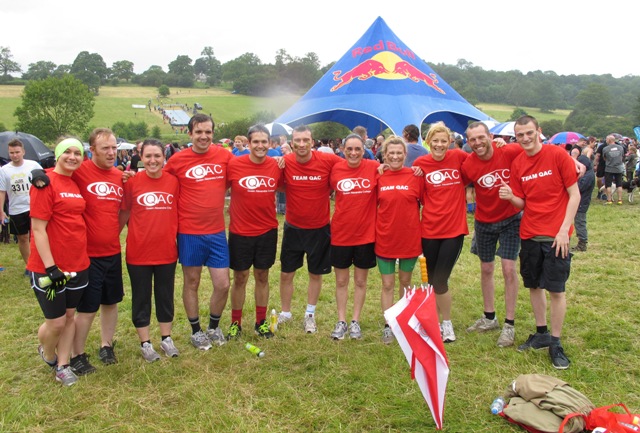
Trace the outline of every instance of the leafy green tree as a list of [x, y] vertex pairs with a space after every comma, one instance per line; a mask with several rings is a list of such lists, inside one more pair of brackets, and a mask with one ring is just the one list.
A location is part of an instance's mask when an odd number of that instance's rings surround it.
[[195, 73], [191, 58], [185, 55], [179, 55], [175, 60], [168, 64], [169, 71], [166, 80], [166, 84], [172, 86], [189, 87], [193, 87]]
[[563, 122], [560, 120], [548, 120], [546, 121], [540, 121], [539, 124], [541, 129], [543, 133], [547, 138], [551, 138], [556, 133], [564, 131]]
[[207, 46], [201, 51], [201, 58], [198, 58], [194, 64], [194, 74], [206, 76], [206, 83], [212, 86], [219, 85], [221, 78], [221, 64], [214, 55], [213, 47]]
[[601, 84], [591, 83], [584, 89], [579, 92], [575, 99], [576, 99], [575, 110], [578, 111], [590, 112], [596, 114], [605, 116], [612, 113], [612, 101], [609, 91], [606, 86]]
[[57, 78], [61, 78], [67, 74], [69, 74], [71, 69], [71, 65], [59, 65], [54, 71], [52, 76]]
[[0, 132], [4, 132], [7, 131], [6, 127], [4, 123], [0, 122]]
[[632, 113], [632, 122], [636, 125], [640, 125], [640, 95], [636, 98], [636, 102], [633, 108]]
[[142, 86], [154, 87], [158, 87], [164, 84], [166, 77], [166, 73], [161, 66], [156, 65], [152, 65], [148, 70], [139, 75], [135, 75], [132, 79], [132, 83], [138, 84]]
[[146, 138], [148, 134], [148, 125], [143, 121], [137, 123], [131, 122], [125, 123], [121, 121], [114, 123], [111, 127], [111, 129], [117, 137], [121, 137], [126, 139], [129, 141], [137, 141], [135, 140]]
[[164, 97], [165, 97], [169, 96], [170, 92], [170, 90], [168, 86], [164, 84], [158, 87], [158, 92], [159, 96]]
[[0, 72], [2, 73], [2, 77], [0, 77], [0, 82], [5, 82], [9, 81], [14, 78], [9, 75], [13, 72], [20, 72], [21, 68], [19, 64], [13, 60], [13, 55], [9, 47], [0, 47]]
[[510, 117], [509, 121], [514, 121], [518, 119], [520, 117], [528, 114], [524, 109], [520, 108], [515, 108], [517, 109], [514, 109]]
[[48, 61], [38, 61], [38, 62], [29, 64], [28, 70], [22, 76], [23, 79], [28, 80], [42, 80], [53, 76], [55, 71], [57, 67], [55, 63]]
[[126, 60], [120, 60], [122, 61], [117, 61], [112, 64], [111, 71], [111, 76], [118, 79], [124, 80], [128, 82], [134, 75], [133, 67], [134, 69], [134, 63], [130, 61]]
[[17, 118], [16, 129], [35, 135], [45, 142], [51, 143], [64, 134], [79, 134], [83, 133], [94, 114], [94, 106], [95, 100], [94, 95], [85, 84], [70, 74], [61, 78], [48, 78], [44, 80], [32, 81], [25, 86], [21, 98], [21, 103], [16, 109], [13, 115]]
[[161, 139], [161, 130], [159, 126], [155, 125], [151, 130], [150, 136], [154, 138]]
[[100, 86], [105, 83], [108, 76], [108, 69], [102, 57], [96, 53], [90, 53], [86, 51], [82, 51], [78, 55], [71, 66], [70, 73], [83, 82], [96, 95], [98, 95]]

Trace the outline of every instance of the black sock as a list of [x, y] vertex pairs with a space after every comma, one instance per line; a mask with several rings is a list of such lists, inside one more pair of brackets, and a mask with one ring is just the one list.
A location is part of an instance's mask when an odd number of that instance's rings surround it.
[[190, 324], [192, 328], [192, 334], [194, 334], [202, 330], [199, 321], [199, 317], [195, 317], [197, 318], [188, 318]]
[[495, 311], [493, 312], [484, 312], [485, 318], [489, 320], [494, 320], [496, 318], [496, 314]]
[[388, 328], [390, 327], [389, 324], [384, 324], [386, 325], [383, 327]]
[[540, 334], [543, 334], [548, 333], [548, 329], [546, 325], [542, 325], [544, 326], [537, 326], [536, 328], [536, 332]]
[[162, 337], [161, 335], [161, 340], [163, 341], [167, 339], [168, 338], [170, 338], [170, 335], [163, 335]]
[[209, 329], [216, 329], [219, 325], [219, 321], [220, 323], [221, 316], [219, 315], [210, 314], [209, 319]]
[[149, 340], [145, 340], [147, 341], [144, 341], [140, 343], [141, 347], [146, 343], [152, 344], [151, 343], [151, 341]]
[[515, 325], [515, 319], [505, 319], [505, 323], [510, 325], [513, 326]]

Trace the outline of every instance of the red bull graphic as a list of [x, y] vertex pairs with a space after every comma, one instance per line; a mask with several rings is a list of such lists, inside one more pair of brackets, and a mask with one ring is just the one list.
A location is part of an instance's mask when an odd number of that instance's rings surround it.
[[339, 70], [333, 72], [334, 76], [334, 81], [339, 81], [339, 83], [330, 89], [332, 92], [351, 82], [356, 78], [362, 81], [376, 75], [389, 72], [379, 60], [369, 59], [353, 67], [352, 69], [341, 75], [341, 71]]
[[371, 58], [362, 62], [343, 74], [341, 70], [337, 70], [333, 72], [333, 80], [339, 82], [329, 90], [333, 92], [350, 83], [356, 79], [363, 81], [372, 77], [389, 80], [408, 79], [416, 83], [423, 83], [441, 94], [445, 94], [444, 90], [437, 85], [439, 81], [434, 73], [426, 74], [411, 64], [403, 60], [396, 53], [389, 51], [384, 51], [378, 53]]
[[407, 62], [402, 61], [397, 63], [394, 68], [394, 73], [401, 74], [405, 76], [415, 82], [418, 83], [422, 81], [428, 86], [432, 88], [442, 94], [446, 93], [437, 85], [438, 81], [434, 72], [428, 75], [424, 73]]

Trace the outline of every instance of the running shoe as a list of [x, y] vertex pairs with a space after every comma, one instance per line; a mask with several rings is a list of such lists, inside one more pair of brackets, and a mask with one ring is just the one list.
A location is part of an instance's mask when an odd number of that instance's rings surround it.
[[278, 319], [277, 320], [278, 326], [282, 324], [288, 323], [288, 322], [292, 321], [292, 316], [289, 312], [289, 314], [285, 314], [284, 312], [280, 312], [278, 315]]
[[229, 341], [233, 339], [239, 339], [241, 336], [242, 332], [242, 328], [237, 321], [235, 321], [230, 325], [226, 339]]
[[349, 337], [352, 339], [360, 339], [362, 338], [362, 334], [360, 326], [358, 322], [353, 320], [349, 326]]
[[387, 345], [392, 344], [395, 339], [395, 337], [390, 327], [386, 326], [383, 330], [383, 334], [382, 339], [383, 343]]
[[553, 367], [560, 370], [564, 370], [568, 368], [570, 364], [570, 361], [564, 353], [563, 347], [559, 344], [553, 344], [549, 346], [549, 353], [552, 363]]
[[100, 360], [106, 365], [114, 364], [118, 363], [114, 352], [115, 341], [111, 346], [104, 346], [100, 348], [99, 355]]
[[343, 340], [346, 334], [347, 330], [347, 326], [346, 322], [342, 321], [338, 321], [335, 326], [334, 330], [331, 334], [331, 338], [335, 340]]
[[538, 350], [549, 347], [551, 344], [551, 336], [549, 332], [543, 333], [536, 333], [534, 334], [530, 334], [526, 342], [517, 347], [517, 351], [524, 351], [530, 349]]
[[497, 341], [497, 347], [506, 347], [513, 346], [515, 342], [515, 327], [507, 323], [506, 322], [503, 326], [501, 333]]
[[160, 355], [155, 351], [151, 343], [145, 341], [141, 347], [141, 352], [143, 357], [147, 362], [151, 363], [157, 361], [161, 359]]
[[56, 380], [61, 383], [65, 386], [71, 386], [75, 384], [78, 380], [78, 378], [69, 365], [65, 366], [56, 368], [55, 373]]
[[201, 330], [191, 335], [191, 342], [194, 347], [200, 350], [206, 351], [212, 348], [212, 346], [210, 341], [206, 334]]
[[179, 352], [174, 343], [171, 337], [168, 337], [162, 341], [160, 345], [162, 349], [167, 357], [177, 357], [179, 356]]
[[441, 325], [442, 333], [442, 338], [445, 343], [453, 342], [457, 339], [456, 338], [453, 327], [451, 321], [443, 321]]
[[499, 329], [500, 327], [497, 319], [490, 320], [483, 316], [479, 319], [472, 325], [467, 328], [467, 332], [472, 332], [476, 331], [481, 333], [493, 330]]
[[220, 327], [213, 329], [207, 329], [206, 334], [207, 338], [209, 339], [211, 343], [216, 345], [219, 346], [225, 345], [227, 341]]
[[305, 332], [311, 334], [317, 332], [317, 326], [316, 324], [314, 315], [310, 314], [307, 314], [304, 319], [303, 323]]
[[93, 373], [97, 370], [88, 360], [89, 356], [85, 353], [84, 353], [73, 357], [72, 357], [70, 361], [70, 365], [73, 370], [76, 374], [76, 375], [81, 376]]
[[263, 337], [268, 339], [274, 336], [269, 327], [269, 323], [264, 319], [260, 322], [255, 324], [254, 328], [255, 330], [256, 335]]

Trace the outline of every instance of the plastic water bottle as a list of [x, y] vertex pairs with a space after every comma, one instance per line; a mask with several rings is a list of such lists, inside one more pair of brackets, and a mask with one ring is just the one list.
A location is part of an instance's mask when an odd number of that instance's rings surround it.
[[[38, 279], [38, 284], [41, 288], [45, 288], [50, 286], [52, 282], [51, 283], [51, 279], [47, 276], [43, 276]], [[66, 281], [76, 276], [78, 274], [75, 272], [62, 272], [65, 276]]]
[[270, 331], [275, 334], [275, 333], [277, 330], [278, 315], [277, 314], [275, 309], [272, 309], [270, 319]]
[[497, 397], [492, 403], [490, 407], [491, 413], [495, 415], [502, 413], [505, 405], [505, 401], [503, 397]]
[[250, 352], [260, 358], [265, 356], [264, 352], [259, 348], [260, 347], [255, 346], [250, 343], [246, 343], [245, 348]]

